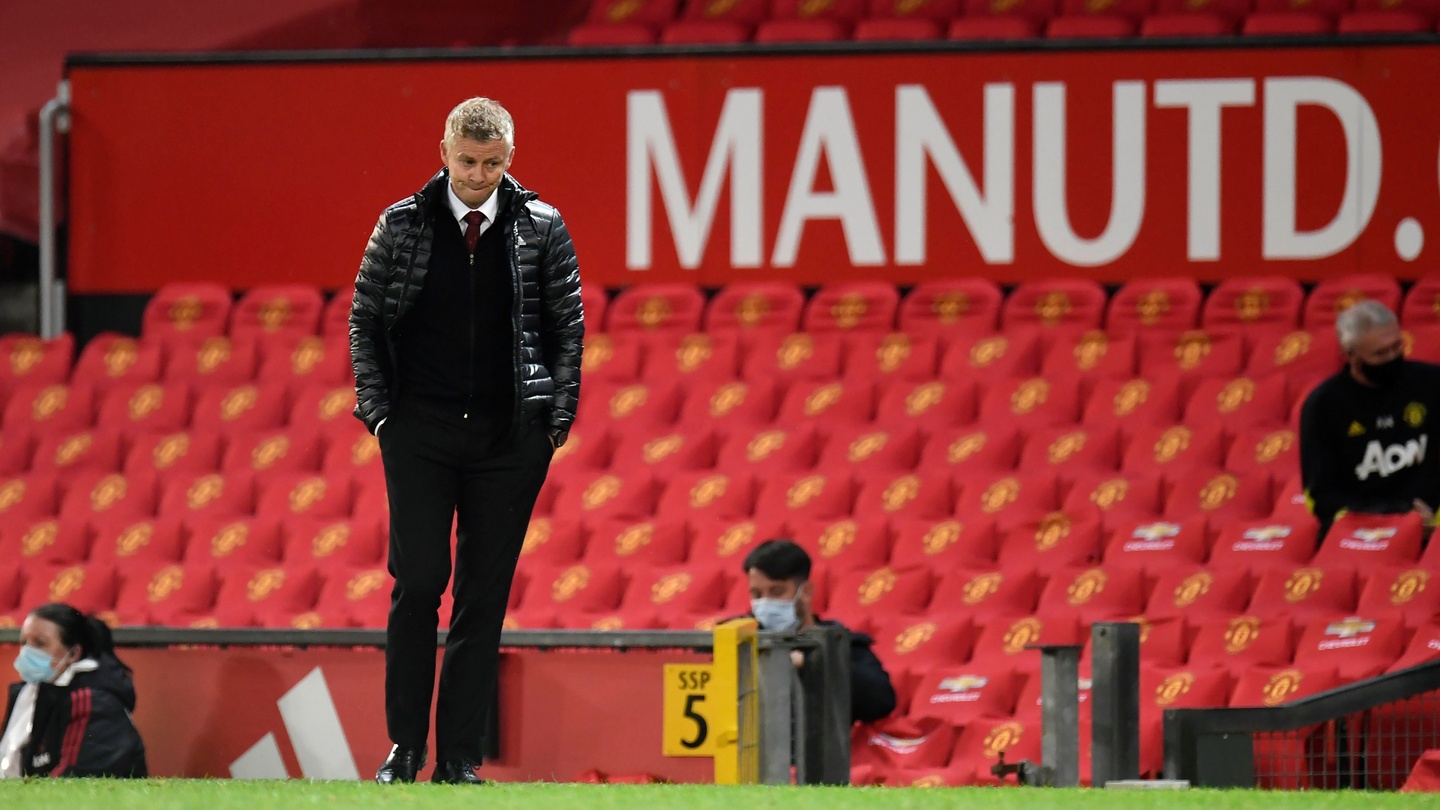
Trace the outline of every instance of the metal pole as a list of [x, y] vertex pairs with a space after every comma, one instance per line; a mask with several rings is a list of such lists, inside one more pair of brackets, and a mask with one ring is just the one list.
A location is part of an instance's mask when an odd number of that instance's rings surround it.
[[1092, 785], [1099, 788], [1114, 780], [1133, 780], [1139, 778], [1139, 679], [1140, 625], [1132, 623], [1097, 623], [1092, 626]]
[[39, 116], [39, 193], [40, 197], [39, 224], [39, 248], [40, 258], [38, 292], [39, 323], [41, 337], [47, 339], [58, 337], [65, 329], [63, 301], [58, 274], [56, 208], [58, 195], [55, 144], [57, 132], [69, 131], [68, 117], [70, 89], [67, 81], [61, 81], [57, 87], [57, 96], [43, 106]]
[[1079, 785], [1079, 753], [1078, 664], [1082, 647], [1078, 645], [1035, 645], [1042, 652], [1042, 705], [1041, 730], [1042, 780], [1046, 786], [1061, 787], [1074, 787]]
[[851, 712], [850, 655], [850, 632], [841, 626], [818, 626], [805, 631], [804, 635], [819, 638], [820, 646], [807, 659], [801, 678], [805, 694], [805, 746], [803, 750], [806, 784], [849, 785]]
[[797, 681], [789, 650], [783, 647], [773, 646], [761, 651], [759, 658], [761, 691], [760, 736], [760, 772], [759, 781], [763, 784], [789, 784], [791, 780], [791, 764], [793, 760], [792, 735], [794, 720], [792, 705], [794, 694], [792, 687]]

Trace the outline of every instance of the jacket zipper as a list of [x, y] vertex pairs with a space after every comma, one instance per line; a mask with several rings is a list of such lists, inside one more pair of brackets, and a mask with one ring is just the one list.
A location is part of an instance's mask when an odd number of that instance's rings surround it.
[[474, 401], [475, 389], [474, 367], [476, 348], [476, 332], [475, 315], [476, 299], [475, 262], [475, 255], [472, 250], [469, 255], [469, 298], [467, 304], [469, 327], [469, 356], [467, 360], [467, 370], [468, 386], [465, 410], [462, 419], [468, 419], [468, 412], [470, 404]]
[[514, 325], [512, 345], [514, 377], [514, 394], [512, 420], [512, 429], [518, 429], [523, 411], [523, 379], [521, 359], [521, 348], [523, 344], [523, 290], [520, 279], [519, 260], [519, 248], [520, 242], [518, 217], [512, 225], [510, 258], [512, 282], [512, 320]]

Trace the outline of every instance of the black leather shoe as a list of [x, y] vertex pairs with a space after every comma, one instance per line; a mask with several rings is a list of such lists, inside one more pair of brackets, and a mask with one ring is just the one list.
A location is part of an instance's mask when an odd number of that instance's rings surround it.
[[419, 771], [424, 767], [426, 760], [426, 752], [423, 747], [418, 749], [404, 748], [396, 744], [377, 772], [375, 781], [380, 784], [409, 783], [415, 782]]
[[489, 783], [477, 774], [478, 764], [466, 759], [442, 761], [437, 764], [431, 779], [434, 783], [455, 784], [484, 785]]

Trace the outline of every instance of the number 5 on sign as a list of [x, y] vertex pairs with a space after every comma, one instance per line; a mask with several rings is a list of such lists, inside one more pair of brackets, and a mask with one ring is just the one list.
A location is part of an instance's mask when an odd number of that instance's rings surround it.
[[713, 726], [712, 669], [710, 665], [670, 664], [664, 666], [663, 731], [663, 754], [667, 756], [688, 757], [713, 757], [715, 753]]

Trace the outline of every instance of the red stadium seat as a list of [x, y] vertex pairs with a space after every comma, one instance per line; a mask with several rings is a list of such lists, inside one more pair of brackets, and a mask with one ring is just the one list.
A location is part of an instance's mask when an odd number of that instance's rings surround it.
[[1155, 0], [1154, 13], [1166, 15], [1183, 15], [1187, 14], [1215, 16], [1230, 22], [1237, 22], [1252, 10], [1253, 4], [1252, 0]]
[[936, 718], [961, 726], [984, 717], [1005, 717], [1013, 714], [1018, 696], [1024, 680], [1012, 670], [1002, 667], [979, 669], [963, 666], [949, 666], [930, 670], [922, 675], [906, 714], [913, 719]]
[[[383, 469], [378, 439], [369, 433], [357, 422], [348, 436], [338, 432], [328, 437], [320, 463], [320, 470], [326, 474], [349, 475], [359, 480], [369, 476], [383, 479]], [[567, 446], [573, 437], [571, 433], [571, 439], [567, 439]]]
[[867, 424], [873, 421], [875, 410], [875, 388], [868, 380], [838, 381], [801, 380], [792, 382], [781, 401], [775, 421], [777, 425], [799, 425], [811, 422], [820, 425]]
[[162, 477], [176, 473], [193, 472], [206, 472], [218, 469], [220, 456], [220, 436], [214, 433], [195, 433], [177, 432], [172, 434], [150, 433], [141, 435], [133, 441], [123, 464], [124, 471], [128, 473], [151, 471]]
[[582, 359], [582, 377], [588, 381], [598, 381], [632, 383], [640, 380], [641, 346], [640, 333], [619, 332], [612, 334], [599, 334], [586, 337], [584, 353]]
[[878, 42], [897, 41], [915, 41], [943, 39], [943, 30], [940, 23], [928, 19], [912, 18], [900, 19], [869, 19], [858, 22], [852, 32], [852, 38], [858, 41]]
[[221, 470], [249, 470], [255, 472], [270, 472], [315, 471], [319, 469], [321, 445], [319, 436], [312, 433], [289, 432], [281, 430], [256, 431], [236, 434], [228, 441], [221, 465]]
[[784, 335], [773, 333], [757, 337], [751, 344], [742, 363], [742, 377], [748, 381], [773, 380], [817, 379], [829, 381], [840, 375], [843, 343], [837, 339], [805, 333]]
[[724, 286], [711, 300], [705, 312], [705, 328], [708, 332], [731, 331], [776, 331], [790, 334], [799, 330], [805, 303], [804, 295], [796, 285], [783, 282], [738, 282]]
[[658, 24], [674, 19], [677, 15], [680, 4], [679, 0], [593, 0], [586, 18], [589, 23], [633, 23]]
[[922, 671], [932, 667], [963, 664], [969, 658], [975, 637], [975, 630], [972, 620], [967, 616], [952, 615], [931, 617], [881, 616], [876, 623], [874, 652], [890, 671], [908, 670]]
[[1081, 399], [1079, 378], [1075, 376], [1006, 378], [994, 380], [980, 401], [977, 422], [982, 425], [1015, 424], [1025, 429], [1073, 425], [1078, 421]]
[[212, 611], [216, 589], [216, 580], [211, 569], [204, 565], [183, 565], [173, 561], [147, 560], [134, 566], [118, 570], [119, 583], [114, 612], [122, 625], [157, 625], [184, 627]]
[[1091, 565], [1099, 562], [1102, 546], [1099, 511], [1092, 507], [1021, 516], [1014, 521], [1001, 518], [998, 566], [1005, 571], [1032, 569], [1046, 576], [1066, 567]]
[[[1153, 572], [1175, 567], [1195, 568], [1205, 561], [1207, 530], [1204, 518], [1193, 517], [1182, 521], [1154, 520], [1134, 520], [1117, 522], [1103, 553], [1104, 566], [1109, 570], [1144, 570]], [[1134, 612], [1139, 613], [1143, 605]]]
[[1291, 519], [1278, 519], [1274, 517], [1256, 520], [1226, 522], [1221, 528], [1211, 550], [1210, 563], [1214, 568], [1238, 568], [1259, 574], [1272, 569], [1294, 570], [1310, 560], [1317, 545], [1318, 523], [1310, 515], [1298, 515]]
[[1431, 581], [1436, 575], [1433, 571], [1417, 566], [1384, 566], [1369, 570], [1358, 601], [1356, 613], [1363, 616], [1399, 616], [1408, 627], [1415, 628], [1422, 626], [1440, 613], [1440, 587]]
[[848, 475], [831, 475], [820, 473], [789, 473], [769, 477], [761, 486], [754, 513], [757, 519], [789, 521], [804, 518], [840, 518], [850, 515], [854, 497], [853, 483]]
[[927, 334], [948, 335], [990, 334], [998, 328], [1003, 294], [995, 283], [984, 278], [972, 277], [941, 281], [922, 282], [916, 285], [901, 303], [898, 316], [898, 326], [901, 331], [913, 334]]
[[1170, 425], [1179, 421], [1180, 409], [1180, 382], [1173, 376], [1162, 377], [1129, 379], [1111, 378], [1095, 380], [1086, 401], [1081, 418], [1082, 424], [1097, 427], [1109, 426]]
[[63, 494], [60, 504], [60, 514], [75, 517], [88, 517], [105, 515], [150, 516], [155, 512], [157, 483], [153, 474], [142, 472], [127, 475], [101, 471], [84, 471], [73, 474], [68, 474], [59, 480]]
[[1358, 592], [1354, 569], [1345, 567], [1312, 565], [1293, 569], [1272, 569], [1259, 575], [1247, 612], [1266, 617], [1287, 615], [1296, 621], [1305, 621], [1311, 618], [1330, 618], [1353, 615], [1357, 601]]
[[96, 429], [67, 433], [53, 432], [38, 438], [30, 469], [40, 472], [53, 472], [67, 475], [81, 471], [118, 472], [121, 466], [122, 454], [121, 435], [112, 429]]
[[212, 430], [231, 436], [247, 431], [277, 429], [284, 425], [288, 409], [283, 386], [268, 384], [243, 384], [235, 387], [218, 386], [202, 390], [198, 395], [191, 421], [192, 427], [197, 430]]
[[[1109, 300], [1105, 321], [1106, 326], [1111, 332], [1122, 334], [1142, 329], [1177, 331], [1197, 328], [1203, 295], [1196, 280], [1186, 277], [1169, 278], [1135, 279], [1125, 282]], [[1158, 19], [1153, 17], [1146, 20], [1144, 25], [1149, 25]]]
[[177, 340], [191, 341], [224, 335], [233, 301], [230, 291], [222, 285], [202, 282], [196, 283], [171, 282], [162, 286], [146, 304], [142, 320], [142, 336], [168, 343]]
[[1158, 331], [1141, 335], [1139, 350], [1139, 372], [1142, 377], [1153, 380], [1169, 376], [1180, 376], [1184, 382], [1210, 376], [1233, 376], [1241, 373], [1246, 356], [1243, 337], [1238, 332], [1198, 330], [1172, 333]]
[[0, 479], [0, 522], [49, 517], [57, 515], [58, 491], [54, 474], [40, 473], [30, 473]]
[[1017, 376], [1029, 376], [1039, 372], [1041, 353], [1040, 333], [1033, 329], [1019, 329], [1005, 334], [970, 336], [963, 336], [952, 340], [942, 356], [940, 371], [940, 380], [992, 379]]
[[1029, 435], [1020, 457], [1019, 470], [1051, 469], [1072, 475], [1092, 471], [1117, 471], [1120, 454], [1119, 431], [1115, 426], [1092, 428], [1066, 426], [1037, 430]]
[[1015, 470], [1021, 446], [1020, 431], [1013, 425], [997, 425], [992, 427], [978, 426], [959, 428], [938, 429], [932, 433], [921, 453], [919, 467], [925, 470], [948, 470], [954, 473], [1000, 473]]
[[1254, 12], [1271, 13], [1297, 13], [1318, 15], [1333, 21], [1341, 14], [1352, 10], [1353, 0], [1254, 0]]
[[893, 284], [882, 282], [847, 282], [827, 285], [820, 288], [807, 304], [802, 320], [802, 327], [806, 332], [869, 331], [890, 332], [895, 326], [899, 297]]
[[1121, 16], [1063, 16], [1052, 19], [1046, 28], [1046, 38], [1057, 39], [1119, 39], [1133, 37], [1137, 31], [1136, 22]]
[[1303, 628], [1295, 650], [1294, 665], [1303, 670], [1334, 668], [1342, 680], [1351, 681], [1374, 677], [1386, 671], [1402, 654], [1406, 639], [1405, 627], [1399, 617], [1385, 616], [1352, 616], [1334, 620], [1322, 619], [1309, 621]]
[[833, 470], [845, 468], [872, 473], [911, 471], [915, 469], [921, 446], [921, 436], [916, 428], [905, 426], [889, 431], [878, 425], [856, 425], [847, 427], [834, 426], [816, 464], [819, 469]]
[[657, 478], [667, 478], [673, 474], [713, 468], [717, 449], [716, 436], [708, 430], [694, 429], [668, 433], [663, 435], [637, 434], [626, 434], [616, 442], [611, 464], [613, 470], [624, 473], [633, 470], [645, 470]]
[[682, 566], [660, 567], [656, 566], [631, 571], [628, 585], [621, 599], [620, 607], [622, 612], [640, 609], [663, 615], [691, 615], [718, 612], [722, 608], [729, 577], [719, 570], [692, 570]]
[[1294, 382], [1322, 379], [1338, 371], [1346, 363], [1335, 332], [1332, 327], [1318, 327], [1311, 330], [1268, 330], [1256, 335], [1247, 367], [1248, 374], [1258, 378], [1282, 372]]
[[362, 425], [353, 415], [356, 399], [355, 387], [351, 385], [325, 386], [318, 385], [306, 387], [296, 394], [288, 416], [288, 424], [291, 430], [317, 432], [328, 435], [345, 435], [357, 425]]
[[27, 571], [41, 565], [65, 565], [85, 562], [89, 555], [89, 538], [86, 521], [77, 516], [58, 519], [43, 518], [7, 523], [0, 527], [0, 558], [18, 563]]
[[1407, 327], [1402, 330], [1402, 338], [1404, 342], [1404, 349], [1406, 358], [1440, 364], [1440, 323], [1411, 327]]
[[248, 565], [234, 566], [222, 574], [213, 612], [208, 618], [221, 627], [250, 627], [291, 628], [296, 618], [314, 609], [322, 581], [315, 569]]
[[205, 516], [228, 517], [244, 517], [254, 513], [254, 479], [249, 473], [233, 473], [225, 475], [209, 473], [205, 474], [177, 474], [165, 483], [157, 513], [162, 517], [170, 516], [187, 518]]
[[1183, 617], [1192, 622], [1202, 621], [1210, 617], [1225, 617], [1237, 615], [1244, 611], [1251, 595], [1251, 579], [1246, 569], [1214, 567], [1208, 568], [1172, 566], [1159, 572], [1144, 614], [1151, 619]]
[[681, 390], [674, 381], [661, 379], [648, 383], [636, 383], [630, 384], [608, 383], [593, 385], [581, 401], [579, 419], [596, 426], [603, 424], [616, 431], [636, 430], [652, 432], [665, 430], [674, 423], [681, 403]]
[[87, 614], [113, 610], [116, 596], [116, 576], [112, 567], [102, 564], [44, 564], [25, 568], [25, 583], [19, 603], [28, 610], [49, 603], [66, 603]]
[[1285, 378], [1279, 374], [1263, 378], [1239, 377], [1232, 378], [1214, 377], [1199, 381], [1186, 405], [1183, 420], [1186, 425], [1199, 426], [1214, 423], [1222, 424], [1232, 431], [1251, 426], [1278, 427], [1287, 424], [1289, 408], [1288, 391]]
[[1369, 514], [1348, 511], [1335, 519], [1314, 557], [1314, 564], [1324, 566], [1353, 566], [1362, 571], [1385, 565], [1409, 565], [1418, 561], [1424, 537], [1424, 528], [1420, 516], [1414, 512], [1390, 515]]
[[348, 340], [349, 318], [353, 302], [353, 295], [349, 290], [341, 289], [336, 292], [327, 302], [321, 316], [320, 331], [322, 336], [340, 338]]
[[846, 340], [846, 352], [843, 363], [845, 377], [886, 381], [900, 379], [929, 381], [936, 377], [941, 346], [935, 337], [914, 337], [903, 332], [886, 334], [874, 333], [857, 333], [849, 335]]
[[583, 473], [571, 476], [564, 481], [553, 511], [555, 517], [594, 520], [606, 518], [646, 518], [653, 513], [656, 489], [652, 479], [645, 474], [634, 474], [623, 478], [607, 472], [577, 471]]
[[696, 333], [676, 338], [665, 334], [650, 335], [645, 342], [643, 376], [648, 379], [671, 377], [689, 382], [701, 380], [733, 380], [739, 375], [740, 341], [737, 335]]
[[[890, 563], [894, 568], [925, 567], [937, 572], [947, 572], [962, 568], [994, 565], [998, 543], [994, 521], [981, 518], [961, 520], [951, 518], [933, 519], [904, 516], [890, 521], [894, 540], [890, 555]], [[1033, 603], [1025, 608], [1026, 613], [1033, 607]]]
[[1034, 611], [1044, 581], [1032, 570], [1000, 571], [991, 566], [946, 569], [939, 575], [927, 613], [933, 616], [963, 616], [979, 622], [991, 621], [1029, 615]]
[[1202, 313], [1202, 325], [1206, 328], [1229, 326], [1249, 327], [1273, 324], [1289, 329], [1299, 326], [1305, 292], [1293, 278], [1282, 276], [1248, 276], [1228, 278], [1219, 283], [1208, 295]]
[[92, 536], [89, 557], [92, 561], [110, 563], [121, 571], [135, 564], [151, 562], [178, 562], [182, 557], [183, 539], [180, 520], [172, 518], [139, 518], [120, 515], [97, 515], [88, 520]]
[[182, 430], [188, 426], [191, 416], [191, 398], [189, 386], [183, 383], [121, 383], [110, 388], [101, 401], [97, 419], [98, 424], [119, 429], [125, 436], [135, 439], [147, 433], [172, 432]]
[[1008, 529], [1007, 520], [1016, 521], [1028, 517], [1038, 519], [1059, 507], [1059, 487], [1055, 474], [1049, 470], [1023, 471], [971, 476], [963, 479], [963, 487], [957, 495], [955, 514], [962, 518], [977, 516], [987, 516], [1002, 522], [1001, 529]]
[[380, 628], [385, 626], [391, 602], [389, 576], [384, 567], [376, 565], [360, 566], [334, 566], [323, 572], [325, 578], [313, 610], [292, 618], [292, 625], [298, 629], [310, 629], [324, 627]]
[[1056, 570], [1041, 593], [1036, 611], [1039, 616], [1075, 615], [1082, 623], [1089, 624], [1099, 621], [1125, 621], [1141, 612], [1148, 595], [1144, 586], [1142, 573], [1137, 569], [1116, 569], [1096, 567], [1076, 567]]
[[69, 379], [74, 353], [74, 337], [67, 332], [47, 341], [28, 334], [8, 334], [0, 337], [0, 391], [13, 390], [22, 386], [45, 386], [65, 383]]
[[1159, 14], [1146, 17], [1140, 24], [1139, 35], [1146, 37], [1212, 37], [1233, 35], [1236, 31], [1237, 25], [1235, 21], [1215, 14], [1185, 13], [1181, 14]]
[[3, 417], [0, 421], [6, 431], [24, 430], [35, 436], [51, 433], [61, 433], [85, 429], [91, 427], [95, 409], [95, 392], [90, 386], [55, 384], [25, 384], [14, 389], [5, 406]]
[[1430, 326], [1440, 325], [1440, 274], [1429, 274], [1418, 279], [1410, 288], [1398, 313], [1402, 323], [1408, 329]]
[[756, 27], [754, 38], [755, 43], [819, 42], [837, 41], [847, 39], [851, 28], [848, 22], [832, 19], [773, 19], [761, 23]]
[[1089, 330], [1055, 336], [1042, 361], [1041, 372], [1045, 376], [1078, 374], [1088, 378], [1131, 378], [1136, 372], [1136, 342], [1133, 336], [1114, 337], [1101, 330]]
[[698, 381], [688, 392], [679, 413], [677, 425], [698, 428], [725, 427], [733, 431], [752, 426], [769, 425], [774, 419], [779, 403], [779, 389], [774, 380], [759, 378], [752, 381]]
[[155, 342], [142, 342], [128, 336], [107, 331], [89, 340], [76, 363], [71, 379], [73, 383], [84, 383], [101, 392], [118, 383], [138, 383], [153, 382], [159, 379], [163, 366], [162, 344]]
[[1060, 278], [1022, 282], [1009, 295], [1002, 306], [1001, 323], [1006, 330], [1019, 326], [1070, 327], [1085, 329], [1099, 329], [1102, 325], [1107, 298], [1103, 288], [1097, 282], [1076, 278]]
[[310, 563], [319, 566], [337, 565], [370, 566], [383, 563], [386, 557], [387, 533], [382, 531], [378, 522], [373, 520], [325, 519], [309, 517], [294, 517], [285, 519], [281, 526], [283, 547], [282, 558], [288, 563]]
[[603, 23], [584, 23], [570, 30], [566, 37], [566, 43], [577, 47], [608, 46], [651, 45], [657, 41], [657, 33], [653, 26], [635, 22], [605, 22]]
[[273, 516], [285, 519], [303, 516], [327, 519], [349, 518], [353, 508], [353, 489], [350, 477], [334, 473], [323, 475], [313, 472], [279, 472], [257, 477], [259, 489], [255, 514], [262, 516]]
[[190, 562], [208, 562], [221, 571], [226, 571], [235, 566], [245, 564], [272, 565], [280, 562], [282, 549], [281, 521], [273, 517], [245, 518], [199, 517], [185, 521], [186, 543], [184, 559]]
[[683, 19], [664, 26], [660, 33], [659, 42], [665, 45], [737, 44], [747, 42], [751, 35], [751, 25], [724, 20], [699, 20]]
[[621, 572], [613, 568], [578, 563], [564, 566], [529, 566], [525, 569], [528, 582], [521, 603], [521, 610], [547, 609], [559, 614], [597, 614], [615, 610], [618, 606], [626, 585], [626, 579]]
[[348, 340], [342, 337], [323, 338], [315, 335], [295, 337], [282, 334], [260, 341], [261, 357], [257, 379], [269, 382], [284, 382], [292, 393], [311, 385], [354, 385]]
[[533, 516], [530, 520], [520, 554], [521, 560], [526, 564], [572, 563], [579, 560], [586, 543], [580, 520], [571, 519], [555, 519], [543, 516]]
[[1076, 644], [1080, 642], [1080, 624], [1074, 616], [1060, 615], [1043, 619], [1033, 616], [1011, 619], [994, 619], [984, 625], [976, 637], [970, 663], [975, 666], [1010, 665], [1018, 671], [1038, 677], [1040, 666], [1040, 654], [1028, 646], [1043, 644]]
[[705, 304], [704, 296], [697, 287], [687, 284], [648, 284], [626, 288], [609, 303], [607, 318], [607, 331], [662, 331], [684, 333], [699, 331]]
[[1154, 0], [1061, 0], [1060, 11], [1062, 15], [1081, 17], [1102, 17], [1113, 16], [1136, 21], [1151, 13], [1154, 9]]
[[843, 573], [857, 570], [874, 571], [885, 566], [889, 557], [889, 530], [886, 519], [871, 517], [855, 519], [796, 519], [790, 523], [789, 537], [809, 553], [817, 570], [833, 573]]
[[868, 16], [873, 19], [881, 19], [892, 18], [897, 19], [920, 18], [943, 22], [960, 15], [964, 4], [958, 0], [868, 0]]
[[1286, 666], [1291, 662], [1294, 648], [1294, 629], [1290, 620], [1283, 616], [1263, 619], [1255, 614], [1209, 618], [1198, 623], [1188, 657], [1189, 666], [1197, 668], [1210, 667], [1223, 668], [1237, 674], [1254, 667]]
[[232, 336], [245, 335], [286, 335], [297, 337], [317, 334], [325, 302], [319, 288], [301, 284], [258, 285], [242, 295], [231, 311], [229, 332]]
[[827, 614], [847, 624], [863, 623], [870, 617], [883, 615], [889, 619], [919, 615], [931, 598], [932, 574], [927, 568], [898, 571], [885, 567], [870, 571], [858, 570], [838, 573], [832, 581], [833, 585], [827, 601]]
[[1162, 512], [1167, 518], [1180, 519], [1191, 517], [1204, 517], [1217, 527], [1236, 520], [1258, 519], [1266, 516], [1274, 509], [1270, 477], [1264, 473], [1238, 474], [1201, 469], [1197, 469], [1166, 477], [1171, 487]]
[[664, 491], [655, 508], [655, 513], [662, 517], [681, 520], [691, 517], [711, 515], [721, 517], [745, 517], [750, 515], [754, 506], [756, 485], [753, 477], [747, 472], [729, 473], [709, 470], [673, 474], [665, 477]]
[[1023, 19], [1036, 24], [1041, 25], [1058, 14], [1058, 0], [1020, 0], [1020, 2], [1010, 2], [1006, 0], [963, 0], [964, 7], [963, 18], [1012, 17]]
[[184, 382], [197, 389], [215, 386], [231, 386], [250, 382], [254, 379], [258, 364], [257, 344], [252, 337], [229, 338], [225, 337], [210, 337], [198, 342], [174, 342], [168, 345], [166, 366], [162, 379], [167, 382]]
[[1440, 658], [1440, 621], [1432, 621], [1417, 628], [1406, 649], [1391, 666], [1389, 671], [1393, 672], [1421, 664]]
[[589, 539], [585, 547], [584, 559], [589, 563], [601, 565], [612, 564], [629, 568], [638, 565], [674, 565], [683, 562], [686, 556], [686, 527], [682, 519], [672, 518], [640, 521], [621, 519], [599, 521], [590, 525]]
[[892, 381], [881, 391], [876, 408], [875, 420], [877, 424], [889, 427], [914, 426], [932, 430], [971, 424], [974, 420], [977, 408], [977, 392], [973, 382], [961, 379], [949, 382], [935, 381], [918, 382], [904, 381]]
[[1157, 473], [1127, 473], [1099, 470], [1082, 471], [1077, 474], [1064, 473], [1071, 483], [1062, 503], [1062, 508], [1068, 510], [1093, 506], [1099, 510], [1103, 527], [1108, 533], [1128, 525], [1132, 530], [1136, 525], [1156, 521], [1161, 513], [1162, 479]]
[[736, 574], [740, 574], [745, 556], [761, 542], [782, 536], [782, 523], [772, 520], [757, 520], [749, 518], [722, 518], [711, 516], [699, 516], [687, 519], [691, 536], [688, 564], [696, 568], [715, 568]]
[[918, 474], [914, 472], [892, 473], [870, 471], [859, 474], [860, 482], [852, 512], [858, 517], [892, 517], [909, 516], [936, 519], [948, 517], [953, 514], [953, 497], [950, 476], [945, 474]]
[[1340, 17], [1336, 29], [1337, 34], [1429, 33], [1433, 31], [1433, 22], [1418, 14], [1401, 9], [1392, 11], [1359, 11], [1345, 14]]
[[1246, 17], [1241, 26], [1241, 33], [1250, 36], [1298, 35], [1307, 36], [1333, 33], [1335, 29], [1334, 19], [1321, 14], [1304, 12], [1281, 11], [1275, 12], [1259, 11]]
[[1165, 473], [1187, 470], [1221, 470], [1225, 449], [1223, 432], [1220, 425], [1213, 422], [1188, 426], [1141, 425], [1131, 431], [1121, 463], [1121, 469], [1130, 472], [1158, 472]]
[[[1402, 299], [1400, 286], [1391, 275], [1371, 273], [1328, 278], [1318, 283], [1306, 299], [1302, 322], [1306, 329], [1316, 329], [1332, 327], [1338, 314], [1361, 300], [1371, 299], [1377, 300], [1393, 311], [1399, 312]], [[1354, 21], [1364, 14], [1351, 14], [1341, 18], [1340, 33], [1352, 32], [1357, 33], [1363, 30], [1346, 31], [1346, 20]]]
[[809, 470], [815, 465], [818, 441], [813, 430], [808, 427], [790, 429], [775, 427], [759, 427], [732, 430], [717, 453], [716, 470], [734, 472], [748, 471], [754, 473], [764, 472], [768, 474]]
[[1020, 16], [997, 15], [984, 17], [963, 18], [955, 20], [951, 23], [947, 33], [948, 39], [963, 41], [984, 41], [997, 40], [1002, 41], [1031, 39], [1039, 36], [1042, 24]]

